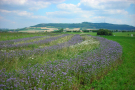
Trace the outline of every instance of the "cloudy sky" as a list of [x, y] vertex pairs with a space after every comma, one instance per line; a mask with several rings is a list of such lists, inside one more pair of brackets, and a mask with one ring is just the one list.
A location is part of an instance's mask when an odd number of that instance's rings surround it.
[[7, 28], [11, 29], [16, 28], [20, 28], [27, 27], [41, 23], [80, 23], [86, 21], [88, 22], [99, 23], [103, 22], [117, 24], [126, 24], [130, 25], [135, 26], [135, 0], [0, 0], [0, 28]]

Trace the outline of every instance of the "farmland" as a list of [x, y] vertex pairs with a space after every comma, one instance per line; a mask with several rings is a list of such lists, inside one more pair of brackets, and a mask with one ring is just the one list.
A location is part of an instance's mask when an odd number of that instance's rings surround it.
[[25, 28], [21, 30], [18, 31], [21, 32], [25, 32], [29, 33], [42, 32], [51, 32], [59, 29], [57, 28], [45, 27], [28, 27], [30, 28]]
[[0, 70], [1, 68], [0, 75], [1, 79], [0, 88], [5, 89], [32, 89], [36, 90], [37, 89], [41, 90], [41, 89], [45, 90], [49, 89], [54, 90], [74, 90], [83, 89], [87, 90], [92, 89], [133, 89], [134, 82], [133, 79], [135, 79], [133, 72], [134, 72], [134, 63], [135, 56], [134, 58], [135, 50], [134, 52], [135, 47], [134, 45], [135, 37], [131, 37], [127, 34], [123, 33], [118, 33], [114, 36], [96, 36], [96, 33], [89, 32], [91, 33], [63, 33], [59, 34], [51, 33], [0, 33], [0, 61], [1, 59], [0, 66]]

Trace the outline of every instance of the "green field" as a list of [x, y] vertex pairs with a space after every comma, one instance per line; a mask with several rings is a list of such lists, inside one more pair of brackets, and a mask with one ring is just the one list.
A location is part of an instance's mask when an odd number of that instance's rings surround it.
[[[107, 38], [109, 40], [115, 41], [119, 43], [122, 47], [123, 52], [122, 55], [122, 62], [115, 62], [116, 65], [113, 65], [109, 68], [104, 68], [98, 73], [100, 78], [94, 77], [92, 74], [90, 81], [92, 78], [92, 82], [85, 81], [85, 76], [89, 77], [88, 76], [86, 73], [81, 74], [79, 79], [75, 79], [75, 81], [73, 81], [73, 85], [69, 87], [65, 86], [61, 87], [60, 90], [66, 89], [79, 90], [134, 90], [135, 88], [135, 37], [131, 37], [131, 34], [135, 34], [135, 32], [118, 32], [112, 34], [116, 36], [99, 36], [105, 38]], [[94, 36], [96, 36], [96, 33], [92, 32], [88, 33], [84, 33], [78, 32], [80, 33], [61, 33], [64, 34], [70, 34], [67, 36], [65, 36], [58, 39], [50, 42], [46, 44], [35, 44], [34, 46], [30, 46], [32, 45], [23, 48], [23, 49], [32, 50], [38, 48], [47, 47], [63, 43], [68, 41], [72, 39], [74, 35], [78, 34], [83, 38], [83, 42], [79, 44], [75, 44], [75, 45], [57, 50], [54, 52], [49, 52], [42, 54], [23, 57], [12, 58], [12, 61], [5, 59], [5, 61], [0, 63], [1, 64], [0, 68], [1, 70], [6, 68], [7, 72], [7, 73], [16, 70], [21, 70], [23, 65], [23, 69], [27, 69], [28, 67], [32, 67], [39, 64], [43, 65], [43, 64], [49, 62], [47, 61], [52, 61], [59, 60], [76, 58], [79, 55], [82, 57], [81, 55], [85, 52], [94, 50], [98, 48], [99, 44], [99, 42], [95, 39], [86, 35], [87, 34]], [[6, 33], [0, 33], [0, 41], [10, 40], [22, 38], [38, 36], [47, 36], [54, 37], [61, 36], [61, 34], [58, 35], [54, 33]], [[43, 38], [38, 38], [40, 39], [35, 39], [26, 41], [22, 41], [16, 43], [18, 44], [26, 43], [43, 40]], [[61, 78], [58, 83], [63, 82], [64, 82], [68, 85], [70, 85], [71, 84]], [[75, 75], [76, 77], [79, 75], [71, 72], [67, 75]], [[19, 72], [14, 75], [19, 77], [20, 78], [25, 76], [19, 76]], [[52, 87], [48, 87], [54, 90], [58, 90], [58, 88]], [[102, 74], [102, 71], [102, 70], [106, 69], [107, 72], [103, 72], [106, 74]], [[19, 51], [21, 49], [17, 48], [16, 47], [16, 52], [17, 50]], [[83, 82], [86, 84], [81, 84], [82, 80], [84, 80]], [[30, 87], [33, 89], [35, 85], [36, 84], [33, 84], [34, 86]], [[38, 84], [40, 85], [35, 87], [42, 87], [40, 86], [41, 84]], [[7, 51], [10, 51], [10, 47], [9, 50], [7, 47]], [[44, 83], [43, 81], [39, 83]], [[90, 42], [94, 42], [93, 44]], [[62, 71], [64, 70], [66, 69], [62, 69]], [[48, 84], [51, 82], [47, 82]], [[55, 80], [57, 80], [56, 77]], [[88, 44], [83, 44], [86, 43]], [[37, 68], [36, 71], [38, 68], [37, 66]]]

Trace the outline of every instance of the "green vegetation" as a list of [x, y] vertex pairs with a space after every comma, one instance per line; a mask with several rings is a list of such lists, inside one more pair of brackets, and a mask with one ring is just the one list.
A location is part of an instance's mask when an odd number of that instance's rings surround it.
[[108, 74], [104, 76], [99, 79], [95, 80], [92, 84], [84, 86], [83, 87], [81, 90], [87, 90], [91, 89], [96, 90], [134, 90], [135, 88], [135, 64], [134, 66], [135, 62], [135, 37], [126, 37], [128, 36], [127, 34], [129, 33], [124, 33], [121, 32], [117, 33], [113, 33], [117, 36], [101, 36], [110, 40], [116, 41], [121, 44], [121, 45], [123, 48], [122, 63], [119, 64], [117, 68], [112, 69]]
[[[89, 50], [93, 50], [92, 49], [97, 47], [99, 43], [98, 41], [96, 42], [93, 41], [96, 41], [92, 38], [87, 36], [82, 35], [82, 37], [85, 42], [83, 42], [79, 45], [74, 45], [67, 48], [64, 48], [60, 50], [58, 50], [54, 52], [48, 52], [41, 56], [42, 55], [37, 55], [26, 57], [24, 58], [23, 56], [21, 60], [20, 58], [13, 58], [15, 59], [11, 61], [13, 62], [9, 62], [7, 61], [6, 63], [6, 61], [2, 63], [2, 66], [1, 64], [0, 68], [5, 68], [7, 71], [18, 70], [23, 66], [24, 68], [27, 67], [28, 64], [31, 63], [31, 65], [34, 65], [38, 63], [43, 64], [46, 62], [51, 61], [62, 59], [66, 59], [65, 58], [67, 59], [74, 58], [78, 55], [79, 55], [84, 52]], [[74, 35], [69, 35], [58, 39], [45, 44], [39, 45], [39, 46], [35, 44], [31, 45], [28, 47], [22, 47], [20, 48], [21, 49], [17, 48], [11, 50], [10, 51], [24, 49], [27, 50], [31, 50], [31, 49], [47, 47], [58, 44], [63, 43], [70, 40], [73, 36]], [[32, 42], [36, 40], [34, 39], [33, 40], [29, 40], [29, 42]], [[9, 50], [8, 48], [6, 51], [9, 51]], [[39, 37], [39, 40], [43, 39], [42, 38], [40, 39]], [[25, 59], [25, 60], [22, 61], [22, 59]], [[93, 43], [91, 44], [92, 41], [93, 42], [95, 43]], [[27, 42], [26, 40], [25, 44]], [[88, 40], [91, 40], [91, 42], [90, 41]], [[20, 41], [19, 43], [21, 44]], [[31, 59], [33, 58], [34, 60]], [[37, 38], [36, 41], [37, 40], [38, 40]]]
[[[0, 41], [9, 40], [17, 39], [30, 37], [39, 36], [43, 36], [47, 34], [47, 33], [12, 33], [4, 32], [0, 32]], [[50, 34], [48, 34], [48, 35], [49, 35]]]
[[50, 27], [61, 28], [59, 27], [64, 28], [81, 28], [81, 31], [83, 29], [84, 30], [88, 28], [93, 29], [100, 29], [100, 28], [112, 30], [135, 30], [135, 27], [127, 25], [120, 25], [116, 24], [102, 23], [93, 23], [87, 22], [84, 22], [80, 23], [49, 23], [45, 24], [47, 23], [42, 24], [38, 24], [34, 26], [30, 26], [33, 27], [48, 27], [49, 26]]
[[[135, 32], [114, 32], [113, 35], [115, 36], [101, 36], [110, 40], [112, 40], [118, 42], [122, 46], [123, 50], [122, 61], [119, 65], [110, 71], [105, 76], [101, 76], [103, 77], [97, 79], [90, 84], [85, 85], [80, 88], [80, 90], [134, 90], [135, 88], [135, 65], [134, 65], [135, 63]], [[95, 32], [90, 32], [88, 33], [83, 33], [84, 34], [89, 34], [95, 36], [98, 34]], [[132, 34], [134, 35], [132, 38], [131, 35]], [[78, 33], [73, 33], [72, 33], [72, 34], [73, 34], [76, 34]], [[67, 34], [71, 34], [71, 33], [69, 33]], [[82, 34], [80, 33], [77, 34], [79, 34]]]
[[47, 38], [49, 38], [49, 36], [45, 36], [47, 37], [43, 37], [32, 39], [28, 40], [24, 40], [17, 42], [13, 43], [16, 45], [17, 44], [27, 43], [36, 41], [43, 40]]
[[131, 37], [131, 35], [132, 33], [134, 37], [135, 36], [135, 32], [114, 32], [113, 35], [116, 36], [122, 36]]
[[106, 29], [100, 29], [97, 31], [97, 35], [113, 35], [111, 31]]
[[52, 32], [56, 33], [59, 33], [63, 32], [63, 28], [60, 29]]
[[[88, 75], [86, 74], [78, 74], [70, 72], [71, 73], [77, 76], [79, 78], [76, 78], [72, 86], [70, 87], [61, 87], [60, 90], [69, 88], [73, 90], [134, 90], [135, 88], [135, 40], [135, 36], [131, 37], [131, 34], [135, 35], [135, 32], [114, 32], [113, 35], [115, 36], [100, 36], [117, 42], [123, 47], [122, 62], [121, 60], [117, 62], [113, 63], [116, 65], [112, 65], [112, 67], [108, 69], [108, 67], [104, 68], [105, 71], [103, 73], [101, 69], [99, 72], [99, 77], [94, 77], [94, 75], [91, 76], [92, 80], [89, 82], [85, 81], [84, 77]], [[21, 70], [23, 65], [23, 69], [34, 66], [38, 68], [35, 70], [40, 69], [36, 65], [40, 64], [42, 65], [48, 62], [49, 61], [53, 61], [58, 60], [56, 61], [67, 59], [71, 59], [77, 57], [79, 54], [81, 57], [82, 53], [93, 50], [97, 49], [99, 45], [99, 41], [89, 36], [87, 36], [87, 34], [95, 36], [97, 36], [97, 33], [95, 32], [61, 32], [61, 34], [72, 34], [67, 36], [66, 36], [42, 45], [38, 46], [34, 46], [35, 44], [32, 46], [26, 47], [23, 49], [27, 48], [27, 50], [31, 49], [47, 47], [63, 43], [64, 42], [71, 40], [72, 37], [76, 34], [80, 34], [84, 41], [78, 44], [72, 45], [69, 47], [65, 47], [59, 50], [56, 50], [52, 52], [46, 52], [39, 54], [34, 54], [30, 56], [24, 56], [12, 58], [10, 61], [8, 59], [3, 62], [1, 62], [0, 69], [6, 68], [6, 71], [9, 72], [17, 70]], [[59, 34], [57, 33], [0, 33], [0, 39], [1, 41], [17, 39], [22, 38], [38, 36], [46, 36], [53, 37], [55, 34], [55, 36], [59, 36]], [[17, 42], [14, 44], [19, 44], [31, 42], [44, 39], [46, 38], [37, 38], [39, 39], [35, 39], [24, 41]], [[60, 77], [55, 77], [54, 79], [60, 81], [56, 78], [60, 78], [61, 81], [59, 82], [67, 82], [67, 81]], [[22, 76], [19, 74], [15, 74], [21, 78]], [[55, 87], [51, 87], [49, 88], [56, 89]], [[64, 74], [67, 74], [63, 72], [61, 72]], [[41, 84], [39, 85], [42, 85], [42, 82], [40, 82]], [[42, 86], [38, 86], [36, 87], [40, 87]], [[51, 65], [49, 66], [52, 66], [52, 62]], [[84, 69], [85, 71], [85, 68], [81, 68]], [[32, 90], [34, 87], [33, 85]], [[66, 71], [65, 67], [63, 70], [65, 69]], [[51, 82], [46, 82], [49, 83]]]
[[90, 32], [90, 30], [82, 30], [82, 32]]

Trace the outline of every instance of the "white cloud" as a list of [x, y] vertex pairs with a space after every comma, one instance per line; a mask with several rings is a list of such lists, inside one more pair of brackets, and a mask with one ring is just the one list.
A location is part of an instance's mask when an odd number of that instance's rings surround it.
[[128, 12], [124, 10], [117, 10], [111, 9], [113, 10], [104, 10], [104, 13], [107, 14], [124, 14], [124, 15], [128, 14]]
[[83, 18], [87, 18], [91, 17], [94, 13], [93, 11], [87, 11], [83, 10], [77, 6], [79, 6], [79, 4], [75, 5], [73, 4], [69, 4], [63, 3], [58, 5], [57, 4], [57, 8], [61, 10], [62, 11], [48, 12], [47, 11], [47, 15], [50, 16], [58, 17], [71, 18], [81, 18], [79, 17]]
[[30, 0], [33, 1], [40, 1], [53, 3], [60, 3], [66, 1], [64, 0]]
[[[33, 15], [33, 13], [25, 11], [23, 11], [15, 10], [11, 11], [0, 9], [0, 12], [7, 13], [9, 14], [9, 12], [11, 16], [11, 14], [15, 16], [15, 15], [29, 17], [29, 18], [38, 19], [47, 19], [47, 17], [45, 16], [37, 15]], [[2, 18], [1, 15], [0, 18]], [[51, 14], [51, 13], [50, 12], [50, 14]]]
[[78, 7], [82, 9], [82, 11], [89, 11], [93, 12], [93, 15], [98, 16], [106, 16], [106, 17], [110, 15], [125, 15], [129, 13], [124, 9], [128, 7], [129, 7], [131, 3], [135, 3], [135, 1], [133, 0], [81, 0], [79, 4], [78, 2]]
[[32, 13], [25, 11], [21, 11], [15, 10], [11, 11], [0, 9], [0, 12], [7, 13], [18, 14], [16, 15], [23, 16], [30, 16], [34, 13]]
[[73, 4], [68, 4], [64, 3], [62, 4], [57, 5], [58, 8], [62, 10], [74, 11], [78, 11], [82, 9], [78, 8], [78, 6]]
[[34, 13], [30, 13], [26, 11], [16, 11], [14, 12], [20, 16], [30, 16]]
[[96, 16], [92, 18], [96, 19], [105, 19], [107, 17], [101, 16]]
[[11, 11], [0, 9], [0, 12], [7, 13], [11, 13]]
[[[80, 0], [80, 3], [76, 4], [70, 3], [71, 4], [64, 3], [60, 3], [66, 0], [0, 0], [0, 6], [1, 4], [0, 11], [0, 15], [1, 13], [0, 20], [4, 20], [0, 23], [6, 22], [3, 25], [5, 24], [5, 28], [7, 26], [6, 23], [7, 21], [11, 27], [10, 23], [14, 24], [17, 27], [19, 27], [27, 26], [40, 23], [62, 23], [78, 23], [86, 21], [91, 22], [104, 22], [104, 20], [108, 23], [115, 23], [122, 24], [124, 23], [132, 25], [135, 23], [135, 18], [134, 20], [135, 15], [131, 15], [126, 11], [124, 9], [130, 6], [131, 2], [135, 4], [135, 0]], [[42, 8], [47, 8], [47, 7], [52, 4], [52, 7], [49, 7], [48, 10]], [[57, 6], [54, 10], [55, 5], [57, 5]], [[40, 10], [38, 11], [33, 11], [35, 10]], [[24, 25], [22, 26], [22, 23], [24, 23]]]
[[70, 19], [79, 18], [90, 18], [93, 14], [94, 16], [94, 12], [90, 11], [84, 11], [80, 9], [78, 10], [75, 9], [74, 11], [74, 9], [70, 10], [67, 8], [67, 9], [60, 11], [50, 12], [46, 12], [47, 17], [50, 17], [55, 18], [53, 17], [58, 18], [66, 18]]
[[32, 1], [32, 2], [25, 4], [30, 7], [28, 8], [31, 10], [38, 10], [39, 9], [48, 7], [51, 3], [47, 2], [39, 1], [40, 2]]
[[53, 12], [46, 12], [47, 17], [56, 18], [75, 18], [74, 14], [70, 12], [66, 11], [57, 11]]
[[135, 5], [135, 0], [81, 0], [79, 4], [80, 7], [84, 8], [88, 8], [92, 9], [90, 8], [95, 9], [122, 9], [126, 8], [132, 3], [134, 3]]
[[1, 4], [14, 4], [21, 5], [25, 4], [28, 0], [1, 0]]
[[61, 15], [70, 14], [70, 12], [62, 11], [56, 11], [54, 12], [46, 12], [46, 13], [48, 16], [53, 15]]
[[49, 19], [45, 16], [42, 16], [36, 15], [32, 15], [31, 18], [38, 19]]
[[53, 3], [58, 4], [56, 3], [60, 3], [66, 0], [1, 0], [0, 3], [0, 5], [8, 5], [8, 7], [12, 7], [10, 8], [15, 7], [17, 6], [19, 10], [19, 7], [23, 8], [22, 7], [25, 9], [28, 8], [30, 10], [37, 10], [42, 8], [46, 8], [47, 7]]
[[105, 22], [115, 24], [124, 24], [124, 20], [120, 19], [112, 18], [105, 18]]
[[17, 4], [21, 5], [33, 2], [43, 2], [56, 3], [60, 3], [66, 0], [1, 0], [1, 3], [0, 4], [12, 4], [16, 5], [14, 4], [19, 5]]

